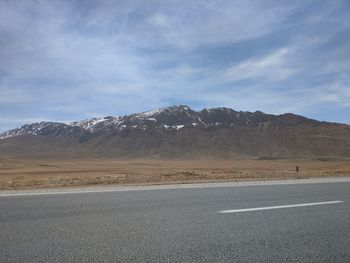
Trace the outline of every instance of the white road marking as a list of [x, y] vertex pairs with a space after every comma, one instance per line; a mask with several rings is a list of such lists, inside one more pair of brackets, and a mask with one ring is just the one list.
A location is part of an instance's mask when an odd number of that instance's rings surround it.
[[302, 207], [311, 206], [324, 205], [333, 204], [342, 203], [345, 201], [336, 200], [338, 201], [330, 201], [311, 203], [296, 204], [290, 205], [283, 205], [277, 206], [263, 207], [249, 208], [243, 209], [225, 210], [219, 211], [219, 213], [239, 213], [243, 212], [260, 211], [265, 210], [282, 209], [287, 208]]

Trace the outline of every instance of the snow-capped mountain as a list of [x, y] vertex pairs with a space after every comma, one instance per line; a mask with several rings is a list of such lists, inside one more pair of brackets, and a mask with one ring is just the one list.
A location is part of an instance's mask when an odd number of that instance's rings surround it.
[[179, 129], [181, 127], [191, 124], [195, 125], [201, 122], [200, 118], [198, 113], [192, 110], [186, 106], [181, 105], [179, 106], [175, 106], [164, 108], [154, 110], [145, 112], [137, 113], [131, 115], [114, 117], [111, 116], [102, 118], [96, 118], [75, 122], [73, 122], [69, 125], [77, 126], [93, 132], [104, 130], [112, 130], [114, 129], [119, 130], [127, 128], [137, 128], [141, 129], [154, 128]]
[[122, 156], [177, 156], [226, 155], [239, 154], [265, 156], [317, 156], [321, 155], [350, 156], [350, 126], [341, 124], [321, 122], [290, 113], [279, 115], [266, 114], [260, 111], [250, 112], [236, 111], [226, 107], [207, 109], [196, 111], [185, 105], [179, 105], [123, 116], [110, 116], [66, 123], [50, 122], [42, 122], [30, 124], [0, 134], [0, 154], [11, 152], [22, 153], [26, 151], [30, 154], [37, 150], [40, 155], [52, 150], [55, 154], [79, 154]]
[[[75, 121], [68, 124], [53, 122], [44, 122], [29, 124], [23, 126], [0, 134], [1, 139], [17, 136], [28, 135], [37, 135], [54, 134], [58, 135], [63, 133], [75, 131], [73, 127], [78, 127], [92, 133], [97, 132], [128, 129], [163, 129], [178, 130], [187, 127], [208, 128], [214, 126], [224, 126], [249, 125], [254, 126], [263, 124], [268, 122], [282, 120], [280, 116], [269, 115], [261, 112], [238, 112], [228, 108], [223, 108], [204, 109], [198, 112], [193, 110], [189, 106], [180, 105], [178, 106], [173, 106], [140, 113], [137, 113], [125, 116], [116, 116], [118, 117], [109, 116], [102, 118], [95, 118], [79, 121]], [[302, 121], [308, 120], [303, 117], [295, 115], [291, 115], [295, 120]]]
[[37, 122], [39, 123], [27, 124], [22, 126], [22, 127], [10, 130], [0, 134], [0, 139], [4, 139], [6, 138], [19, 136], [30, 135], [45, 135], [50, 134], [59, 136], [65, 133], [69, 133], [73, 131], [74, 130], [74, 126], [68, 125], [63, 123], [53, 122]]

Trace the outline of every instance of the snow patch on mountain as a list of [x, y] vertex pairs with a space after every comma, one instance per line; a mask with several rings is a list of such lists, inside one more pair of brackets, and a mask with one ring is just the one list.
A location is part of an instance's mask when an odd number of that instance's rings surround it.
[[175, 125], [174, 127], [178, 130], [183, 128], [185, 125]]

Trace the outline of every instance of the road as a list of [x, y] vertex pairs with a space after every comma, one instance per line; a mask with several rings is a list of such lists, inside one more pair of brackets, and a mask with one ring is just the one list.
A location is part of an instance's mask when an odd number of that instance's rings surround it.
[[350, 180], [340, 181], [335, 180], [325, 183], [315, 182], [309, 183], [234, 185], [217, 184], [211, 187], [198, 185], [183, 187], [163, 187], [131, 189], [120, 191], [88, 191], [45, 194], [27, 192], [23, 195], [0, 194], [0, 262], [201, 262], [350, 262]]

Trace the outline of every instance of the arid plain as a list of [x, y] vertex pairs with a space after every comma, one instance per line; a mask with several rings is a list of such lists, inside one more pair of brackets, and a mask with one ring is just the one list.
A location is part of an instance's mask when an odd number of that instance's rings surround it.
[[[311, 160], [277, 159], [272, 160], [262, 159], [240, 159], [208, 160], [204, 159], [190, 160], [151, 160], [141, 159], [125, 160], [106, 158], [62, 159], [51, 159], [7, 158], [1, 157], [0, 162], [0, 189], [44, 188], [101, 185], [108, 185], [112, 184], [121, 185], [154, 184], [163, 184], [195, 182], [226, 181], [256, 180], [267, 179], [283, 179], [340, 176], [350, 176], [350, 159], [317, 159]], [[299, 172], [295, 171], [298, 165]]]

